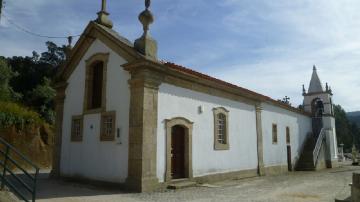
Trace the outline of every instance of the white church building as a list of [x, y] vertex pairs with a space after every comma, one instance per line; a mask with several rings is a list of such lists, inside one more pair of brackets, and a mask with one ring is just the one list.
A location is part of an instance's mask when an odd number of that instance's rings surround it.
[[71, 51], [65, 65], [58, 71], [56, 87], [56, 133], [52, 175], [56, 177], [65, 177], [120, 184], [131, 190], [142, 192], [151, 191], [178, 181], [205, 182], [218, 180], [277, 174], [297, 170], [314, 170], [325, 167], [330, 168], [336, 166], [337, 156], [337, 147], [334, 116], [332, 104], [332, 90], [326, 85], [325, 89], [319, 79], [315, 66], [308, 90], [303, 90], [304, 101], [302, 109], [292, 107], [288, 104], [178, 65], [160, 61], [157, 57], [157, 43], [149, 34], [149, 25], [154, 21], [153, 16], [149, 9], [150, 1], [146, 0], [146, 9], [138, 16], [144, 28], [144, 34], [133, 43], [129, 41], [114, 31], [103, 0], [102, 8], [96, 20], [91, 21]]

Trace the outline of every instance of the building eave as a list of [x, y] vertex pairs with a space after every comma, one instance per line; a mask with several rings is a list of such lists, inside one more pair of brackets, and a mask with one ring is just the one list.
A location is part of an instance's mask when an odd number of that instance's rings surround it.
[[258, 104], [262, 102], [277, 106], [287, 110], [307, 116], [311, 116], [311, 114], [301, 110], [293, 107], [264, 95], [255, 92], [239, 86], [230, 83], [210, 76], [193, 70], [188, 68], [184, 67], [171, 63], [165, 63], [158, 61], [151, 61], [146, 59], [144, 60], [139, 60], [123, 65], [124, 69], [130, 72], [134, 71], [138, 68], [148, 68], [160, 73], [174, 77], [179, 79], [196, 83], [215, 89], [238, 96], [244, 98], [249, 102], [253, 104]]

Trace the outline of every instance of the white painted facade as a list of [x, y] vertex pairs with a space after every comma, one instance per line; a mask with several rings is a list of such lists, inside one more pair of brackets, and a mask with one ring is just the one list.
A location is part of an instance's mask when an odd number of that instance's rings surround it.
[[[166, 158], [165, 119], [170, 119], [176, 117], [183, 117], [194, 122], [193, 131], [193, 167], [194, 177], [219, 173], [252, 169], [256, 169], [258, 164], [257, 157], [256, 115], [254, 106], [189, 90], [167, 84], [162, 84], [159, 89], [158, 124], [157, 176], [162, 182], [164, 178], [166, 167]], [[265, 167], [287, 165], [287, 147], [285, 139], [285, 128], [289, 126], [291, 137], [292, 159], [294, 163], [298, 159], [307, 134], [311, 131], [311, 118], [270, 104], [263, 104], [262, 118], [264, 153], [264, 161]], [[212, 109], [218, 107], [223, 107], [229, 111], [229, 138], [230, 150], [214, 150], [214, 115]], [[272, 123], [278, 124], [278, 144], [272, 144]], [[203, 113], [199, 113], [198, 109], [201, 105], [203, 109]]]
[[[68, 84], [64, 106], [64, 112], [62, 133], [61, 166], [61, 172], [62, 176], [78, 177], [96, 180], [121, 183], [124, 182], [127, 176], [128, 162], [128, 140], [130, 93], [128, 82], [130, 75], [128, 72], [124, 71], [121, 65], [127, 62], [124, 59], [99, 40], [95, 40], [79, 63], [68, 80]], [[120, 130], [120, 138], [116, 137], [116, 141], [108, 142], [100, 141], [100, 114], [85, 114], [83, 118], [83, 138], [82, 142], [71, 142], [71, 126], [72, 116], [83, 115], [83, 108], [85, 88], [85, 74], [86, 60], [96, 53], [110, 53], [107, 67], [106, 102], [106, 111], [116, 111], [116, 128]]]
[[[263, 103], [262, 120], [262, 126], [264, 157], [264, 166], [267, 167], [285, 165], [287, 165], [287, 154], [286, 131], [286, 127], [289, 127], [290, 131], [290, 137], [291, 155], [293, 164], [299, 159], [304, 143], [308, 134], [312, 131], [311, 118], [307, 116], [284, 109], [270, 104]], [[273, 123], [277, 125], [277, 137], [278, 141], [275, 145], [272, 141], [272, 127]]]
[[[255, 107], [247, 104], [205, 94], [163, 83], [159, 88], [158, 105], [157, 162], [157, 176], [161, 182], [164, 180], [166, 161], [165, 124], [164, 120], [179, 117], [183, 117], [194, 123], [192, 135], [193, 161], [193, 173], [194, 177], [202, 176], [210, 174], [252, 169], [257, 169], [257, 148]], [[230, 150], [214, 150], [214, 116], [213, 109], [219, 107], [223, 107], [229, 111], [229, 138]], [[198, 109], [201, 105], [204, 111], [200, 114]]]
[[[67, 81], [68, 85], [65, 92], [66, 96], [64, 106], [62, 133], [61, 164], [60, 171], [62, 176], [77, 177], [109, 182], [124, 183], [128, 175], [129, 128], [130, 90], [128, 82], [131, 77], [122, 67], [127, 61], [96, 38]], [[256, 116], [255, 104], [248, 104], [244, 102], [227, 99], [179, 87], [164, 82], [159, 86], [158, 97], [158, 103], [156, 161], [156, 175], [160, 182], [164, 182], [166, 169], [166, 131], [165, 120], [178, 117], [182, 117], [193, 122], [192, 135], [192, 167], [193, 177], [199, 177], [214, 174], [258, 169], [258, 154]], [[265, 167], [282, 166], [287, 166], [286, 126], [290, 128], [290, 140], [292, 163], [293, 167], [298, 160], [307, 136], [312, 130], [312, 122], [311, 117], [282, 107], [275, 103], [262, 103], [261, 121], [263, 149], [263, 161]], [[100, 113], [90, 114], [84, 114], [83, 108], [85, 89], [86, 60], [98, 53], [109, 53], [109, 58], [107, 66], [106, 101], [106, 111], [116, 111], [115, 129], [120, 132], [116, 136], [114, 141], [100, 141]], [[224, 107], [228, 112], [228, 120], [229, 150], [214, 150], [214, 115], [213, 108]], [[71, 142], [71, 134], [72, 116], [83, 115], [83, 140], [79, 142]], [[272, 124], [277, 124], [278, 143], [272, 144]], [[336, 155], [336, 142], [331, 150]], [[330, 126], [336, 125], [331, 121]]]

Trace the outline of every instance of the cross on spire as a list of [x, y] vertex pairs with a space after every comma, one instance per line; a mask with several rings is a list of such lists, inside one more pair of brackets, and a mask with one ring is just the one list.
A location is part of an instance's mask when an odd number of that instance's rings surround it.
[[111, 29], [113, 26], [113, 24], [109, 18], [108, 19], [109, 14], [106, 10], [106, 0], [102, 0], [101, 9], [97, 14], [98, 14], [98, 18], [96, 20], [97, 23], [101, 25], [105, 26]]
[[102, 0], [102, 5], [101, 10], [102, 12], [106, 12], [106, 0]]
[[145, 6], [147, 10], [150, 6], [151, 2], [151, 1], [152, 0], [145, 0]]

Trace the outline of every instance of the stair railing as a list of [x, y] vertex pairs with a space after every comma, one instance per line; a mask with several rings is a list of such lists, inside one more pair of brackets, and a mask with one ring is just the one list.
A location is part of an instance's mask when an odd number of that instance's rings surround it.
[[[29, 201], [27, 197], [29, 193], [31, 194], [32, 202], [35, 202], [36, 196], [36, 182], [39, 171], [39, 168], [32, 162], [15, 148], [5, 141], [4, 139], [0, 138], [0, 168], [2, 168], [0, 175], [1, 189], [3, 189], [5, 185], [19, 197], [23, 200], [27, 202]], [[6, 178], [7, 172], [16, 180], [17, 184], [16, 186], [11, 180]], [[23, 172], [24, 178], [19, 177], [19, 174], [15, 174], [13, 168]], [[35, 174], [31, 174], [25, 169], [30, 167], [35, 170]], [[19, 159], [27, 164], [26, 168], [19, 163], [15, 158]]]
[[320, 152], [321, 147], [325, 137], [325, 132], [324, 128], [322, 128], [318, 137], [316, 143], [313, 153], [313, 161], [315, 168], [317, 163], [317, 162]]

